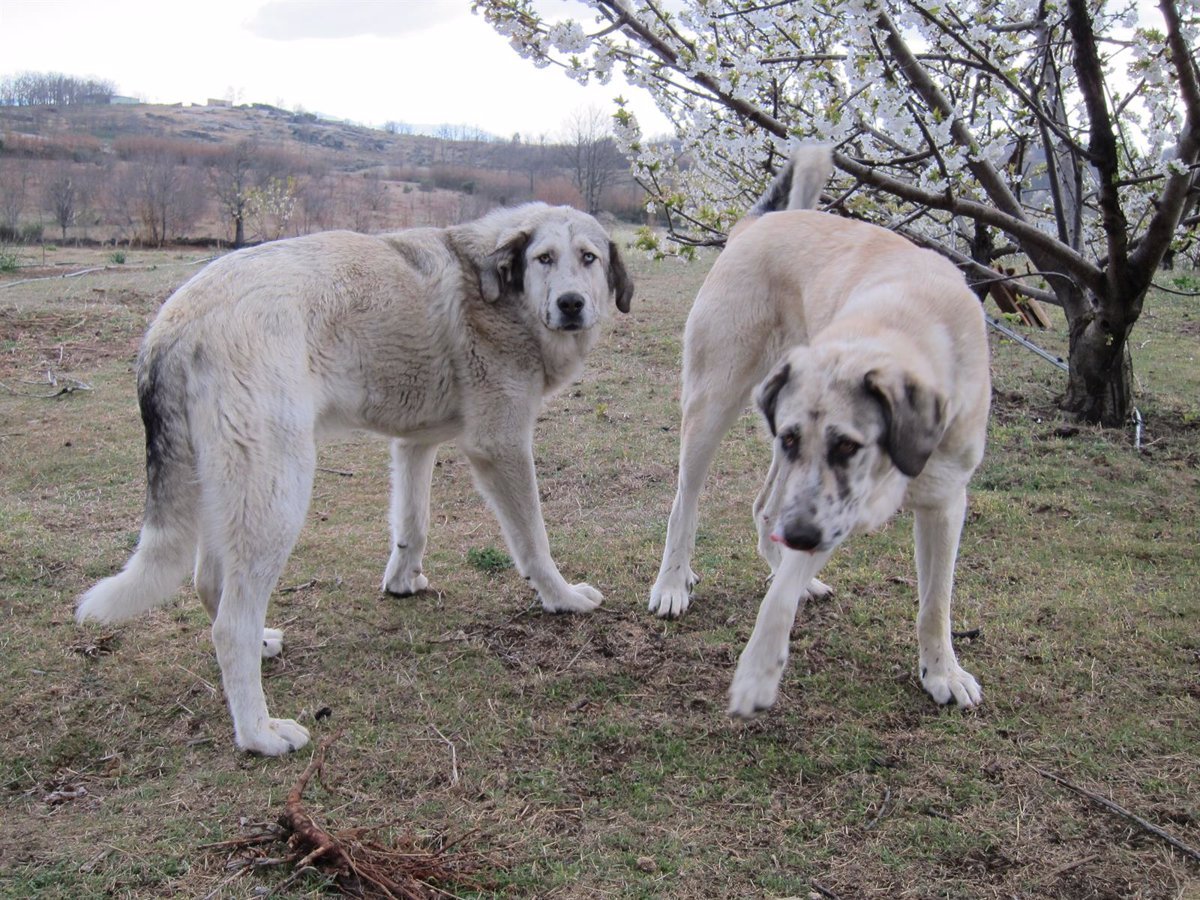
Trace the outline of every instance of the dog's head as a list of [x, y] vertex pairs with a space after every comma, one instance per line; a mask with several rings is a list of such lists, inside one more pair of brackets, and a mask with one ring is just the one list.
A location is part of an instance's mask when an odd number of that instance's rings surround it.
[[918, 476], [945, 432], [945, 400], [912, 371], [888, 356], [839, 345], [828, 347], [796, 347], [788, 353], [758, 389], [756, 399], [774, 438], [778, 480], [773, 495], [771, 539], [797, 550], [817, 552], [830, 551], [849, 535], [881, 526], [901, 503], [908, 479]]
[[494, 302], [505, 296], [523, 295], [545, 329], [568, 332], [588, 330], [605, 316], [610, 297], [621, 312], [629, 312], [634, 287], [616, 247], [596, 218], [568, 207], [550, 207], [538, 204], [507, 211], [511, 221], [496, 232], [495, 244], [480, 268], [481, 291], [485, 299]]

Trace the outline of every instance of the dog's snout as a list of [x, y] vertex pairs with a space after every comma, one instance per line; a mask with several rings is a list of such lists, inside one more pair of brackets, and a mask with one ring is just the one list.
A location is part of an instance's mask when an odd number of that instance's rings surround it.
[[576, 292], [567, 292], [560, 296], [557, 301], [557, 305], [561, 313], [567, 317], [576, 318], [580, 316], [585, 305], [585, 300], [583, 296]]
[[823, 536], [820, 528], [811, 522], [797, 521], [788, 521], [777, 531], [783, 543], [792, 550], [810, 551], [815, 549], [821, 545]]

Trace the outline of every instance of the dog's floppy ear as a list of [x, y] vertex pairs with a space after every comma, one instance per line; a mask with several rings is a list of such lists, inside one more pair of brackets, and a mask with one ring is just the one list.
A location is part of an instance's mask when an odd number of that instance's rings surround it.
[[508, 292], [523, 290], [525, 262], [524, 255], [531, 233], [525, 229], [513, 229], [501, 233], [494, 248], [483, 261], [479, 268], [479, 277], [482, 296], [489, 302], [494, 302]]
[[623, 313], [629, 313], [634, 285], [624, 265], [615, 242], [609, 241], [609, 265], [607, 275], [609, 288], [611, 292], [615, 294], [617, 309]]
[[895, 369], [873, 369], [864, 376], [863, 385], [868, 394], [881, 404], [885, 425], [883, 445], [896, 467], [906, 476], [913, 477], [919, 475], [945, 432], [945, 401], [942, 395], [909, 373]]
[[775, 417], [778, 394], [791, 378], [791, 363], [785, 359], [767, 377], [757, 389], [755, 400], [765, 419], [773, 437], [777, 433]]

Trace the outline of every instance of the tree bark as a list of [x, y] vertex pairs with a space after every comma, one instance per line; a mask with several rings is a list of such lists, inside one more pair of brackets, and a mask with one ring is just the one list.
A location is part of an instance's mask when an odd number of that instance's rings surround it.
[[1067, 390], [1061, 402], [1062, 408], [1085, 422], [1110, 427], [1121, 427], [1126, 424], [1132, 407], [1132, 365], [1128, 349], [1128, 335], [1132, 325], [1115, 325], [1098, 315], [1086, 315], [1069, 322], [1069, 366]]

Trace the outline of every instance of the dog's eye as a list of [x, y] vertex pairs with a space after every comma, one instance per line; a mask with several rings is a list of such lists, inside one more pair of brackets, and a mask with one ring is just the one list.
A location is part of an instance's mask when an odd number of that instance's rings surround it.
[[849, 462], [857, 453], [861, 449], [861, 445], [857, 442], [848, 438], [841, 438], [833, 444], [830, 450], [830, 462], [837, 464], [844, 464]]
[[536, 257], [536, 261], [544, 265], [550, 265], [553, 261], [553, 257], [551, 253], [545, 252]]
[[597, 255], [586, 250], [582, 255], [582, 260], [585, 266], [589, 266], [595, 262], [598, 258]]
[[800, 443], [799, 435], [792, 431], [788, 431], [780, 435], [780, 445], [785, 454], [790, 458], [793, 459], [798, 455]]

